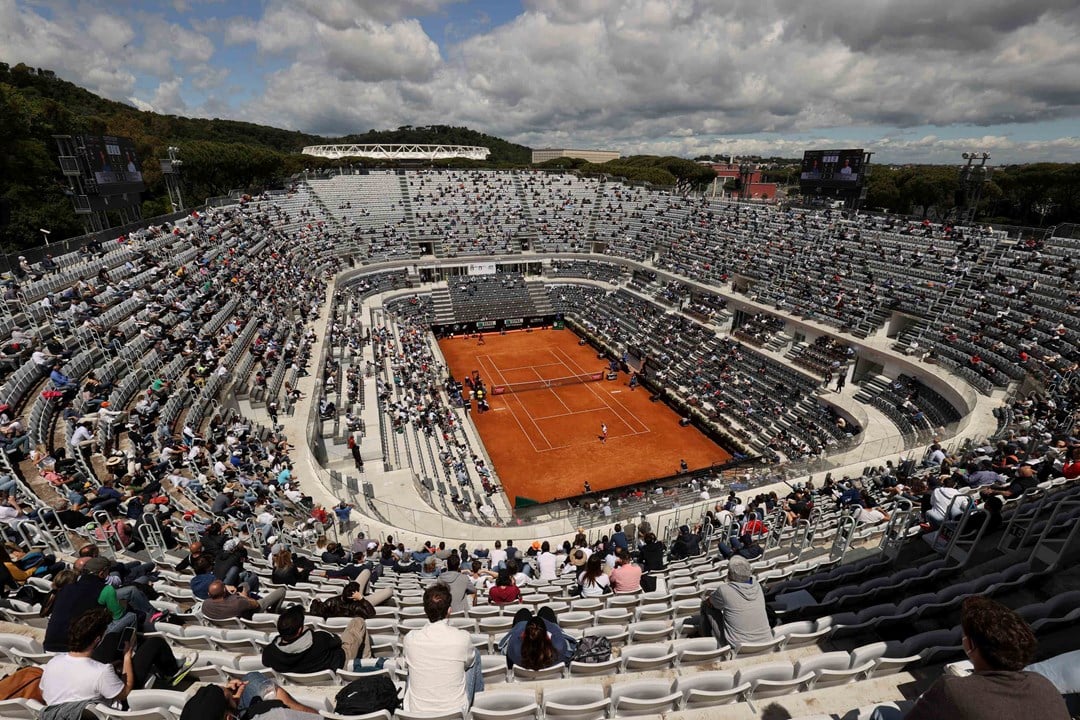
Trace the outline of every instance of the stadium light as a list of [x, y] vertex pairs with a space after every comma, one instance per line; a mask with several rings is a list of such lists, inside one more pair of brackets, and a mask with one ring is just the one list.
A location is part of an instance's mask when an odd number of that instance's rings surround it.
[[45, 246], [49, 247], [49, 235], [51, 235], [51, 231], [45, 228], [41, 228], [38, 230], [42, 233]]

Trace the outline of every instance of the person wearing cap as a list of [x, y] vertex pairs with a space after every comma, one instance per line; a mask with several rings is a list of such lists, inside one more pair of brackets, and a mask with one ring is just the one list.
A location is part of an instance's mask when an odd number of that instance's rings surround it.
[[233, 537], [226, 540], [223, 545], [220, 553], [216, 555], [213, 568], [215, 577], [231, 587], [244, 584], [248, 586], [252, 592], [259, 592], [258, 577], [255, 573], [245, 570], [244, 563], [248, 557], [246, 549], [240, 538]]
[[719, 646], [764, 642], [773, 639], [773, 633], [768, 620], [763, 587], [753, 577], [750, 562], [737, 554], [729, 560], [727, 582], [721, 584], [702, 603], [701, 614], [698, 618], [700, 635], [716, 637]]
[[103, 573], [108, 572], [110, 564], [106, 559], [98, 557], [80, 557], [75, 561], [74, 568], [79, 575], [78, 579], [60, 589], [56, 596], [46, 629], [43, 646], [47, 652], [68, 652], [68, 630], [73, 620], [85, 612], [99, 607], [99, 599], [106, 584]]

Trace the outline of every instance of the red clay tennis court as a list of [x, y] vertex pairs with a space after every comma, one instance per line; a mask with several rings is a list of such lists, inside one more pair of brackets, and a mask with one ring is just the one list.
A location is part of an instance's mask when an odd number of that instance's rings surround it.
[[[474, 337], [443, 339], [438, 343], [454, 377], [460, 380], [478, 370], [489, 392], [490, 412], [471, 414], [508, 497], [544, 502], [581, 495], [587, 480], [593, 491], [606, 490], [676, 473], [683, 459], [692, 470], [728, 461], [732, 456], [692, 426], [680, 427], [678, 415], [661, 402], [650, 402], [650, 393], [642, 388], [630, 391], [625, 373], [615, 381], [605, 380], [560, 384], [562, 379], [604, 373], [606, 366], [590, 345], [579, 346], [577, 336], [569, 330], [544, 329], [485, 335], [483, 345]], [[497, 394], [497, 387], [524, 384], [525, 391]], [[601, 428], [607, 425], [606, 441], [600, 442]]]

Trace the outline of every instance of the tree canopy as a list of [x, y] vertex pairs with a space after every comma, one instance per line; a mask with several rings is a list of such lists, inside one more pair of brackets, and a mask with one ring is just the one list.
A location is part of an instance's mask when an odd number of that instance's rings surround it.
[[[239, 121], [188, 118], [143, 111], [122, 103], [107, 100], [59, 78], [50, 70], [0, 62], [0, 216], [11, 215], [8, 223], [0, 227], [0, 244], [10, 251], [39, 243], [38, 228], [49, 228], [57, 239], [82, 233], [82, 224], [73, 211], [58, 163], [53, 135], [108, 134], [133, 138], [147, 190], [143, 197], [143, 215], [149, 217], [169, 210], [159, 163], [171, 145], [178, 147], [183, 160], [182, 189], [189, 206], [237, 189], [254, 192], [279, 184], [299, 171], [346, 164], [387, 165], [367, 159], [324, 160], [299, 154], [304, 145], [348, 143], [400, 143], [481, 145], [492, 150], [487, 161], [450, 160], [433, 164], [439, 167], [511, 168], [531, 166], [531, 149], [468, 128], [443, 125], [403, 126], [393, 130], [374, 130], [337, 139]], [[1028, 225], [1080, 222], [1080, 164], [1037, 163], [994, 168], [982, 194], [978, 216], [999, 222]], [[867, 207], [920, 215], [946, 211], [957, 202], [958, 166], [899, 166], [875, 165], [868, 181]], [[700, 189], [715, 179], [711, 168], [685, 158], [637, 155], [597, 164], [570, 158], [557, 158], [535, 167], [610, 175], [683, 192]], [[795, 188], [798, 175], [798, 161], [768, 158], [765, 179]], [[701, 156], [719, 161], [724, 156]]]

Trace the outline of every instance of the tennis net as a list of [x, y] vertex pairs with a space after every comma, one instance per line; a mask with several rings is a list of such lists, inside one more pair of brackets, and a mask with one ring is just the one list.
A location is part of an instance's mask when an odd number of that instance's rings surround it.
[[536, 390], [543, 390], [563, 386], [598, 381], [602, 380], [603, 372], [597, 372], [550, 379], [495, 385], [491, 386], [491, 395], [497, 395], [526, 392]]

